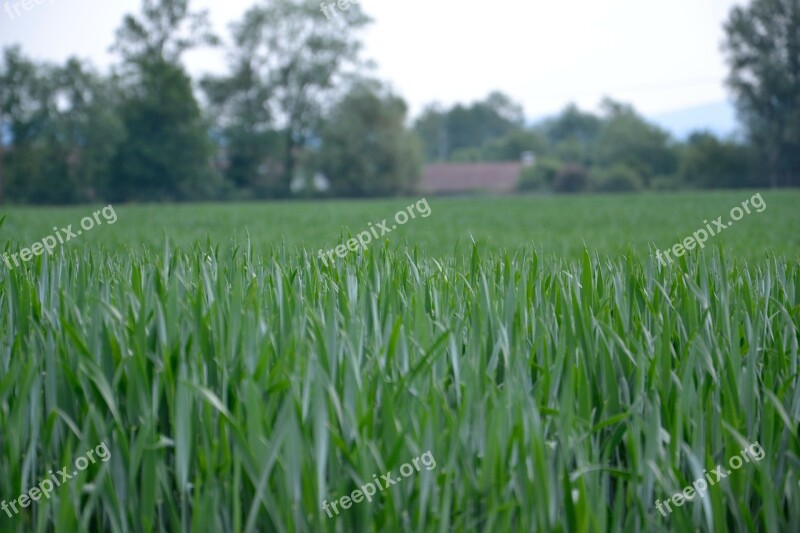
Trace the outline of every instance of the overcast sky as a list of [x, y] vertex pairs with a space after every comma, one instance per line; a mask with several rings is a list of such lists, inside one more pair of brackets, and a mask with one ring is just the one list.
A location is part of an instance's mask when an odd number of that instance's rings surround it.
[[[408, 101], [414, 114], [432, 100], [447, 104], [477, 100], [497, 88], [523, 104], [530, 118], [556, 113], [571, 101], [584, 108], [593, 110], [603, 95], [634, 104], [637, 109], [649, 115], [728, 99], [723, 81], [728, 71], [719, 47], [723, 37], [722, 25], [731, 7], [745, 2], [730, 0], [554, 0], [495, 0], [484, 2], [465, 0], [361, 0], [364, 10], [376, 20], [364, 34], [365, 57], [377, 61], [379, 77], [387, 81]], [[139, 0], [46, 0], [13, 19], [4, 10], [0, 11], [0, 48], [17, 42], [34, 58], [61, 61], [71, 55], [87, 58], [103, 70], [115, 60], [107, 51], [124, 13], [139, 11]], [[229, 22], [238, 19], [255, 0], [194, 0], [195, 8], [209, 8], [216, 30], [227, 39]], [[224, 55], [220, 50], [190, 53], [185, 60], [192, 73], [224, 72]], [[23, 0], [0, 0], [0, 7], [8, 3]]]

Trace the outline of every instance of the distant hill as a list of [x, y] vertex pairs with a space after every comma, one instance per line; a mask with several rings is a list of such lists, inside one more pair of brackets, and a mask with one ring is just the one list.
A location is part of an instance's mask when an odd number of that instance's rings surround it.
[[677, 139], [684, 139], [692, 132], [698, 130], [709, 130], [719, 136], [727, 136], [736, 132], [738, 128], [734, 106], [731, 102], [721, 101], [654, 115], [649, 115], [645, 117], [672, 133]]

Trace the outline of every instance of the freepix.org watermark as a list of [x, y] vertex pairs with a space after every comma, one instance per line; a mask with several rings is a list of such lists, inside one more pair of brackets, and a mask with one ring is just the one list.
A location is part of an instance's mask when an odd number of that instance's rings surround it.
[[[397, 229], [398, 226], [406, 224], [411, 219], [416, 219], [415, 208], [423, 219], [430, 216], [432, 211], [426, 199], [423, 198], [417, 202], [408, 206], [405, 210], [398, 211], [395, 215], [394, 220], [396, 223], [390, 227], [386, 219], [374, 226], [372, 223], [368, 223], [369, 229], [360, 233], [354, 238], [349, 239], [346, 244], [342, 244], [333, 249], [327, 251], [319, 250], [318, 256], [327, 267], [329, 265], [326, 256], [334, 263], [334, 253], [343, 259], [349, 252], [356, 252], [360, 248], [365, 250], [373, 238], [377, 239]], [[380, 235], [377, 233], [380, 229]]]
[[332, 20], [332, 13], [335, 17], [337, 14], [336, 7], [343, 11], [349, 11], [351, 5], [356, 5], [360, 3], [359, 0], [338, 0], [335, 2], [331, 2], [329, 5], [324, 2], [320, 3], [321, 10], [325, 15], [328, 20]]
[[111, 455], [104, 441], [96, 447], [87, 451], [85, 456], [78, 457], [75, 461], [74, 466], [77, 470], [73, 470], [70, 475], [69, 467], [65, 467], [55, 473], [51, 469], [48, 473], [51, 479], [46, 479], [42, 481], [37, 485], [10, 502], [2, 501], [0, 507], [10, 518], [21, 512], [17, 507], [18, 504], [21, 509], [29, 507], [32, 502], [37, 502], [43, 497], [48, 500], [55, 488], [59, 487], [66, 482], [77, 476], [79, 471], [85, 470], [90, 464], [96, 464], [95, 454], [104, 463], [111, 459]]
[[[46, 251], [48, 255], [52, 255], [53, 251], [59, 244], [63, 244], [80, 235], [85, 231], [89, 231], [95, 227], [103, 224], [100, 218], [101, 213], [105, 220], [109, 225], [113, 225], [117, 220], [117, 216], [112, 205], [108, 205], [101, 210], [95, 211], [92, 216], [86, 216], [81, 220], [80, 225], [83, 230], [77, 230], [73, 231], [73, 225], [69, 225], [65, 228], [58, 229], [57, 226], [53, 228], [55, 235], [50, 235], [45, 237], [39, 242], [34, 243], [30, 248], [24, 248], [19, 252], [11, 254], [7, 252], [3, 254], [3, 261], [9, 270], [20, 266], [20, 261], [27, 262]], [[14, 264], [12, 267], [12, 260]]]
[[[382, 492], [386, 488], [402, 481], [401, 477], [393, 478], [391, 470], [379, 479], [377, 474], [373, 475], [374, 483], [370, 482], [363, 485], [358, 489], [353, 491], [351, 495], [344, 496], [329, 503], [326, 499], [323, 503], [322, 508], [332, 519], [331, 507], [337, 516], [340, 510], [336, 507], [340, 505], [343, 510], [349, 509], [353, 503], [359, 503], [366, 499], [369, 503], [377, 493], [378, 489]], [[399, 470], [401, 475], [405, 478], [410, 476], [414, 473], [420, 471], [422, 465], [429, 471], [437, 467], [437, 463], [430, 450], [402, 465]]]
[[710, 472], [704, 469], [703, 472], [705, 478], [701, 477], [685, 488], [681, 491], [674, 494], [668, 499], [663, 502], [659, 500], [655, 501], [655, 505], [664, 518], [673, 511], [670, 506], [670, 502], [677, 507], [681, 507], [687, 501], [694, 501], [695, 496], [702, 498], [706, 495], [709, 485], [714, 487], [715, 483], [727, 477], [734, 471], [742, 467], [744, 463], [749, 463], [751, 458], [756, 462], [760, 461], [765, 455], [764, 451], [757, 441], [742, 450], [739, 454], [730, 458], [728, 463], [730, 470], [724, 469], [722, 465], [718, 465], [715, 469]]
[[734, 224], [734, 222], [741, 220], [747, 214], [751, 214], [751, 205], [757, 213], [763, 212], [767, 206], [760, 193], [758, 193], [746, 200], [740, 206], [736, 206], [731, 209], [729, 215], [732, 220], [729, 220], [727, 224], [723, 221], [723, 216], [718, 217], [710, 223], [706, 220], [702, 221], [707, 227], [696, 230], [693, 234], [664, 252], [657, 250], [656, 255], [662, 266], [667, 266], [667, 261], [671, 263], [673, 260], [670, 256], [670, 251], [677, 257], [683, 256], [686, 250], [692, 250], [696, 245], [702, 249], [710, 236], [717, 235]]
[[36, 5], [44, 3], [46, 1], [52, 5], [53, 0], [18, 0], [16, 1], [4, 1], [4, 9], [12, 20], [21, 15], [21, 9], [25, 11], [29, 11]]

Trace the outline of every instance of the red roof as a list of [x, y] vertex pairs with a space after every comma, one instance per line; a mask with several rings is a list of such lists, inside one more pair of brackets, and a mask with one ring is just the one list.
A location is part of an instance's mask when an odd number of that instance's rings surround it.
[[440, 193], [453, 193], [483, 191], [502, 194], [514, 192], [516, 188], [523, 166], [521, 162], [488, 162], [486, 163], [438, 163], [427, 165], [420, 186], [421, 192]]

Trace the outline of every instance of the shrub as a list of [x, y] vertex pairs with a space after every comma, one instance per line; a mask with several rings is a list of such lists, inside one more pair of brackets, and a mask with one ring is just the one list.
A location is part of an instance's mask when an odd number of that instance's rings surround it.
[[555, 180], [563, 165], [562, 161], [552, 158], [542, 158], [532, 166], [524, 168], [521, 173], [518, 188], [521, 191], [543, 190], [552, 188]]
[[623, 164], [617, 164], [609, 168], [598, 171], [593, 177], [592, 184], [592, 188], [597, 191], [604, 192], [635, 192], [643, 190], [643, 182], [641, 177], [634, 169], [627, 165]]
[[567, 163], [561, 169], [554, 180], [553, 188], [555, 192], [564, 193], [576, 193], [586, 189], [589, 181], [588, 174], [588, 170], [582, 165], [575, 163]]
[[670, 176], [658, 176], [652, 179], [650, 184], [650, 188], [655, 191], [675, 191], [689, 188], [686, 183], [681, 180], [678, 175], [672, 175]]
[[479, 162], [483, 160], [482, 154], [480, 149], [476, 147], [469, 147], [455, 150], [451, 155], [450, 161], [455, 162]]

